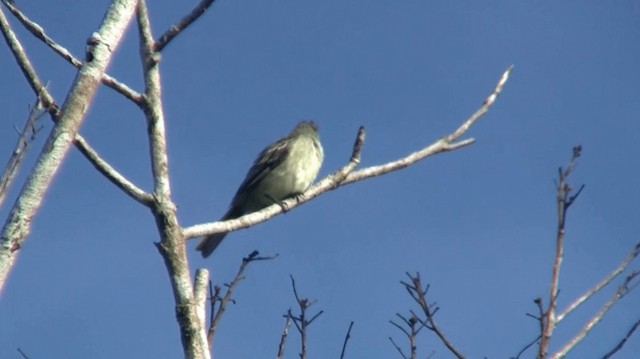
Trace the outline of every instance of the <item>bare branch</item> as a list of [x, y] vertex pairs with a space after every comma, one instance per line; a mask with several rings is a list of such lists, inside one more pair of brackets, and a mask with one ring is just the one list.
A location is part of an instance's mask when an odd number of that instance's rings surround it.
[[598, 283], [587, 291], [573, 302], [557, 316], [556, 323], [562, 320], [570, 313], [579, 306], [598, 292], [612, 281], [612, 280], [625, 271], [628, 266], [640, 253], [640, 241], [622, 262], [610, 273]]
[[623, 347], [628, 340], [640, 326], [640, 320], [637, 320], [632, 326], [623, 339], [610, 351], [603, 356], [603, 359], [608, 359], [610, 358]]
[[148, 207], [152, 205], [154, 198], [151, 194], [141, 189], [121, 174], [99, 155], [82, 136], [76, 135], [74, 143], [76, 147], [94, 167], [99, 172], [103, 175], [113, 184], [120, 189], [127, 195], [138, 202]]
[[[35, 22], [30, 19], [17, 7], [13, 1], [6, 0], [2, 0], [2, 2], [9, 10], [23, 25], [30, 33], [50, 47], [53, 51], [78, 69], [82, 67], [84, 63], [75, 57], [64, 47], [60, 45], [54, 40], [46, 34], [43, 28]], [[101, 79], [102, 83], [123, 95], [130, 100], [139, 105], [141, 101], [141, 94], [133, 90], [123, 83], [120, 82], [106, 73], [104, 73]]]
[[558, 173], [558, 179], [556, 184], [557, 194], [557, 214], [558, 220], [557, 225], [556, 248], [556, 253], [553, 264], [549, 300], [549, 306], [544, 314], [543, 324], [544, 328], [541, 334], [540, 345], [539, 344], [538, 358], [542, 359], [546, 357], [551, 337], [556, 325], [556, 313], [557, 299], [559, 291], [559, 277], [561, 265], [563, 258], [565, 228], [567, 211], [581, 192], [584, 187], [584, 185], [572, 196], [572, 190], [567, 181], [568, 176], [572, 173], [575, 165], [575, 161], [580, 157], [582, 148], [579, 144], [573, 148], [572, 156], [567, 165], [563, 168], [559, 168]]
[[455, 356], [459, 359], [463, 359], [464, 355], [453, 345], [439, 328], [435, 322], [434, 315], [438, 308], [432, 311], [432, 306], [428, 305], [426, 297], [428, 286], [423, 290], [419, 274], [417, 272], [415, 276], [410, 276], [413, 284], [411, 288], [418, 296], [417, 302], [422, 310], [424, 315], [426, 316], [426, 320], [429, 324], [428, 329], [432, 330], [449, 350]]
[[206, 313], [207, 291], [209, 281], [209, 270], [202, 268], [196, 270], [194, 285], [194, 301], [196, 305], [197, 311], [196, 311], [200, 326], [204, 329], [206, 324]]
[[399, 353], [403, 359], [408, 359], [405, 354], [404, 354], [402, 350], [395, 342], [392, 337], [388, 337], [388, 338]]
[[350, 334], [354, 323], [355, 322], [351, 321], [347, 332], [345, 336], [341, 352], [340, 359], [344, 359], [348, 340], [350, 339]]
[[618, 288], [618, 289], [608, 301], [602, 305], [600, 309], [583, 327], [579, 333], [575, 336], [559, 350], [549, 357], [553, 359], [565, 357], [575, 346], [583, 340], [590, 331], [592, 329], [597, 325], [607, 312], [616, 302], [630, 292], [630, 290], [634, 288], [637, 283], [632, 283], [639, 277], [640, 272], [634, 271], [626, 277], [625, 281]]
[[29, 359], [29, 357], [19, 348], [17, 348], [17, 350], [21, 355], [24, 359]]
[[466, 139], [458, 142], [454, 142], [468, 130], [481, 116], [485, 114], [494, 103], [508, 79], [513, 67], [511, 65], [502, 75], [492, 92], [484, 101], [481, 107], [454, 131], [422, 149], [397, 160], [381, 165], [366, 168], [356, 171], [352, 171], [359, 162], [359, 156], [364, 138], [364, 127], [359, 129], [353, 152], [358, 156], [352, 155], [350, 161], [341, 169], [326, 177], [311, 187], [301, 195], [286, 200], [279, 204], [275, 204], [253, 213], [248, 214], [232, 220], [195, 225], [183, 229], [183, 235], [189, 239], [217, 233], [229, 232], [249, 227], [267, 220], [281, 213], [284, 208], [291, 209], [308, 201], [327, 191], [365, 179], [389, 173], [406, 167], [433, 155], [458, 149], [473, 143], [473, 139]]
[[[15, 262], [17, 250], [28, 236], [33, 219], [39, 208], [50, 183], [66, 155], [89, 108], [103, 73], [119, 43], [135, 9], [136, 0], [121, 0], [111, 4], [99, 29], [91, 37], [99, 40], [92, 50], [93, 59], [85, 64], [79, 72], [61, 110], [58, 121], [52, 130], [31, 174], [25, 183], [6, 221], [0, 236], [0, 291], [4, 285], [9, 272]], [[42, 96], [46, 91], [29, 62], [22, 48], [9, 27], [4, 14], [0, 8], [0, 27], [5, 38], [28, 81], [43, 103], [53, 116], [57, 117], [58, 111], [50, 97]]]
[[177, 23], [170, 27], [155, 43], [154, 48], [156, 52], [161, 52], [173, 39], [205, 13], [208, 8], [212, 5], [215, 0], [201, 0], [199, 4], [187, 15], [184, 17]]
[[[207, 338], [210, 348], [213, 348], [213, 339], [219, 323], [227, 307], [228, 303], [232, 301], [233, 292], [241, 280], [245, 279], [244, 274], [250, 263], [257, 261], [275, 259], [278, 255], [264, 257], [260, 257], [258, 251], [255, 250], [242, 260], [242, 262], [234, 278], [230, 284], [226, 285], [227, 289], [223, 297], [220, 297], [220, 286], [215, 286], [210, 292], [211, 314], [210, 325], [207, 334]], [[220, 303], [219, 307], [216, 311], [215, 305], [218, 301]]]
[[285, 350], [287, 337], [288, 337], [288, 332], [291, 322], [291, 318], [288, 314], [284, 316], [286, 319], [285, 324], [278, 347], [278, 352], [276, 358], [277, 359], [283, 359], [284, 357]]
[[185, 243], [176, 213], [176, 207], [171, 197], [171, 190], [165, 128], [165, 119], [162, 103], [159, 64], [159, 55], [153, 50], [153, 37], [145, 0], [139, 0], [137, 7], [137, 22], [140, 41], [139, 46], [145, 86], [145, 93], [141, 106], [146, 117], [154, 188], [152, 210], [160, 237], [157, 247], [165, 263], [173, 292], [184, 355], [187, 358], [210, 358], [210, 353], [206, 330], [198, 318], [198, 309], [194, 302], [194, 294]]
[[18, 140], [14, 149], [0, 178], [0, 208], [2, 205], [10, 187], [18, 173], [21, 164], [26, 155], [31, 144], [39, 130], [36, 126], [37, 121], [46, 113], [43, 109], [39, 99], [31, 108], [28, 118], [22, 131], [19, 132]]
[[525, 354], [523, 353], [538, 342], [540, 338], [540, 335], [538, 335], [535, 339], [523, 347], [524, 348], [520, 350], [516, 356], [511, 358], [512, 359], [519, 359], [522, 354]]
[[[9, 45], [12, 50], [20, 68], [24, 74], [32, 89], [55, 123], [57, 123], [60, 116], [59, 109], [54, 99], [43, 84], [29, 60], [25, 51], [11, 30], [0, 8], [0, 27]], [[109, 163], [102, 159], [95, 150], [91, 148], [87, 142], [81, 135], [76, 133], [73, 143], [80, 151], [94, 166], [100, 172], [109, 180], [131, 197], [141, 203], [147, 204], [154, 198], [150, 195], [140, 189], [115, 170]]]
[[[428, 285], [423, 289], [419, 273], [412, 275], [407, 272], [406, 274], [410, 279], [410, 283], [401, 281], [401, 283], [413, 299], [420, 307], [424, 316], [424, 320], [412, 310], [410, 310], [411, 317], [408, 319], [398, 313], [395, 314], [408, 326], [408, 330], [392, 321], [389, 322], [398, 328], [406, 335], [409, 340], [411, 351], [410, 358], [415, 358], [416, 354], [416, 347], [415, 343], [416, 337], [420, 330], [425, 327], [435, 333], [443, 344], [447, 347], [450, 352], [460, 359], [465, 358], [455, 347], [443, 333], [435, 322], [434, 317], [439, 308], [434, 304], [429, 305], [426, 296], [430, 286]], [[405, 355], [396, 347], [403, 357]]]
[[11, 28], [1, 8], [0, 9], [0, 29], [2, 32], [4, 38], [12, 52], [20, 69], [23, 73], [27, 81], [35, 94], [41, 102], [44, 108], [48, 110], [54, 117], [57, 117], [58, 108], [53, 99], [49, 94], [45, 86], [39, 78], [25, 51], [17, 37]]
[[298, 305], [300, 309], [300, 313], [297, 317], [293, 315], [290, 309], [288, 311], [286, 315], [290, 317], [292, 320], [301, 337], [301, 350], [299, 354], [300, 359], [305, 359], [307, 351], [307, 329], [310, 324], [323, 313], [323, 309], [314, 315], [311, 319], [307, 319], [307, 309], [316, 301], [312, 301], [307, 298], [301, 297], [298, 295], [297, 290], [293, 276], [290, 275], [293, 291]]

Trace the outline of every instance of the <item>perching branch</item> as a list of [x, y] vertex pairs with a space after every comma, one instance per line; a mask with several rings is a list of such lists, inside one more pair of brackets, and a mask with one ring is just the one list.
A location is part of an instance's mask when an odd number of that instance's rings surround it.
[[283, 212], [283, 208], [291, 209], [308, 201], [327, 191], [362, 180], [396, 171], [414, 164], [421, 160], [440, 153], [452, 151], [472, 144], [476, 140], [472, 138], [458, 140], [477, 120], [485, 114], [494, 103], [507, 81], [513, 68], [511, 65], [502, 75], [491, 93], [484, 101], [480, 108], [451, 133], [443, 137], [424, 148], [399, 159], [382, 165], [368, 167], [357, 171], [353, 171], [359, 160], [364, 138], [364, 127], [359, 129], [350, 160], [343, 168], [326, 177], [311, 187], [301, 195], [286, 200], [279, 204], [275, 204], [258, 211], [230, 220], [196, 225], [184, 228], [183, 235], [188, 239], [246, 228], [265, 221]]

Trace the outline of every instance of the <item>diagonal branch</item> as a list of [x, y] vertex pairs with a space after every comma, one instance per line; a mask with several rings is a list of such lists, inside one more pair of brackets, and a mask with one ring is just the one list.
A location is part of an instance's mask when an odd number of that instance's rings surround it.
[[22, 131], [19, 131], [18, 140], [6, 166], [0, 177], [0, 207], [1, 207], [12, 183], [17, 175], [20, 166], [31, 144], [39, 130], [36, 126], [37, 121], [46, 113], [43, 109], [40, 100], [37, 100], [30, 110], [29, 116]]
[[628, 340], [640, 326], [640, 320], [639, 320], [634, 323], [625, 336], [615, 347], [604, 355], [602, 359], [608, 359], [610, 358], [623, 347]]
[[[227, 288], [224, 296], [220, 296], [221, 289], [218, 285], [212, 288], [210, 285], [210, 293], [209, 298], [211, 306], [210, 317], [210, 325], [207, 334], [207, 339], [210, 347], [213, 348], [213, 340], [218, 326], [229, 302], [233, 301], [232, 298], [233, 293], [239, 282], [245, 279], [244, 274], [250, 263], [257, 261], [275, 259], [278, 255], [264, 257], [259, 255], [259, 251], [255, 250], [246, 257], [242, 258], [242, 263], [230, 284], [226, 285]], [[218, 301], [220, 303], [217, 311], [215, 306]]]
[[[85, 63], [78, 73], [62, 108], [57, 122], [50, 134], [32, 172], [26, 181], [5, 223], [0, 236], [0, 292], [6, 281], [10, 270], [15, 262], [19, 248], [29, 234], [33, 220], [55, 175], [73, 142], [79, 128], [85, 117], [103, 74], [131, 19], [136, 5], [136, 0], [120, 0], [112, 3], [107, 11], [100, 27], [94, 34], [100, 40], [92, 49], [92, 61]], [[14, 46], [19, 43], [10, 29], [3, 13], [0, 9], [0, 26], [4, 36], [33, 89], [39, 94], [43, 93], [44, 87], [37, 79], [35, 72], [26, 74], [25, 70], [34, 68], [23, 65], [28, 62], [23, 49]], [[55, 117], [57, 113], [50, 98], [41, 97], [44, 105]]]
[[184, 30], [194, 22], [201, 16], [205, 13], [208, 8], [212, 5], [215, 0], [201, 0], [199, 4], [188, 14], [167, 30], [165, 32], [155, 43], [154, 48], [155, 52], [160, 52], [176, 37]]
[[420, 150], [397, 160], [381, 165], [368, 167], [357, 171], [352, 171], [359, 162], [360, 153], [364, 139], [364, 129], [360, 127], [350, 161], [341, 169], [323, 179], [311, 187], [301, 195], [286, 200], [279, 204], [275, 204], [253, 213], [248, 214], [232, 220], [195, 225], [183, 229], [183, 235], [188, 239], [246, 228], [265, 221], [283, 212], [283, 207], [289, 209], [302, 204], [330, 190], [365, 179], [386, 174], [412, 165], [423, 159], [440, 153], [452, 151], [470, 145], [475, 141], [471, 138], [462, 140], [458, 140], [477, 120], [485, 114], [494, 103], [507, 81], [513, 68], [511, 65], [502, 75], [491, 93], [484, 101], [480, 108], [451, 133]]
[[610, 273], [598, 283], [587, 291], [573, 302], [556, 317], [556, 323], [560, 322], [563, 319], [575, 309], [598, 292], [624, 271], [628, 266], [640, 253], [640, 241], [622, 262]]
[[[12, 51], [21, 70], [24, 74], [32, 89], [40, 101], [42, 105], [50, 115], [53, 121], [57, 123], [60, 116], [60, 111], [54, 99], [42, 82], [33, 66], [29, 60], [26, 52], [13, 32], [0, 8], [0, 27], [7, 42]], [[73, 143], [78, 150], [82, 153], [99, 172], [106, 176], [108, 180], [124, 191], [127, 195], [139, 202], [146, 205], [153, 199], [153, 197], [129, 181], [114, 168], [97, 153], [79, 133], [76, 133]]]
[[585, 324], [579, 333], [575, 336], [559, 350], [549, 357], [552, 359], [564, 358], [575, 346], [583, 340], [586, 336], [600, 321], [608, 311], [619, 300], [625, 296], [638, 284], [636, 279], [640, 278], [640, 272], [634, 271], [626, 277], [624, 282], [619, 286], [617, 290], [607, 302], [603, 304], [597, 313], [590, 319]]
[[[1, 0], [2, 2], [9, 10], [23, 25], [30, 33], [50, 47], [53, 51], [75, 67], [79, 69], [83, 66], [84, 63], [75, 57], [64, 47], [59, 44], [49, 36], [45, 32], [43, 28], [35, 22], [27, 17], [15, 4], [13, 1], [5, 0]], [[123, 83], [120, 82], [106, 73], [104, 73], [101, 79], [102, 83], [123, 95], [130, 100], [139, 105], [141, 101], [141, 94], [133, 90]]]

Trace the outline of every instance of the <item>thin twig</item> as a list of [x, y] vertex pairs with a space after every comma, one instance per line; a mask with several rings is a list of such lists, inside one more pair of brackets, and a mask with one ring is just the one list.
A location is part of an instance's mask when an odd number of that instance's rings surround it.
[[566, 166], [558, 169], [558, 179], [556, 183], [557, 195], [557, 219], [556, 252], [553, 263], [549, 299], [549, 305], [544, 315], [544, 328], [541, 334], [540, 343], [537, 358], [544, 359], [547, 354], [551, 337], [556, 324], [556, 312], [557, 300], [559, 292], [559, 277], [561, 265], [563, 258], [565, 229], [566, 223], [566, 215], [568, 210], [577, 198], [585, 186], [583, 184], [576, 193], [572, 196], [572, 190], [567, 181], [575, 166], [575, 161], [580, 157], [582, 148], [579, 145], [574, 147], [571, 158]]
[[388, 337], [392, 344], [399, 353], [403, 359], [408, 359], [404, 353], [403, 352], [401, 348], [395, 342], [392, 337]]
[[186, 238], [190, 239], [223, 232], [229, 232], [248, 227], [267, 220], [281, 213], [284, 208], [291, 209], [304, 203], [327, 191], [362, 180], [382, 175], [405, 168], [426, 158], [440, 153], [452, 151], [470, 145], [475, 141], [471, 138], [462, 140], [458, 140], [471, 126], [489, 110], [503, 89], [514, 66], [510, 66], [504, 72], [489, 96], [484, 101], [480, 108], [452, 132], [420, 150], [394, 161], [384, 164], [365, 168], [355, 171], [355, 167], [359, 161], [359, 155], [364, 137], [364, 128], [360, 128], [355, 142], [353, 151], [357, 156], [352, 155], [350, 161], [342, 168], [324, 178], [311, 187], [301, 195], [284, 201], [280, 204], [275, 204], [258, 211], [231, 220], [195, 225], [185, 228], [183, 233]]
[[[435, 314], [439, 309], [435, 304], [429, 305], [426, 296], [430, 286], [428, 285], [423, 288], [419, 273], [412, 275], [407, 272], [406, 275], [410, 278], [410, 282], [400, 281], [413, 300], [418, 304], [422, 311], [424, 318], [422, 318], [412, 310], [410, 310], [411, 317], [408, 319], [398, 313], [395, 314], [405, 323], [408, 330], [391, 320], [390, 323], [398, 328], [407, 336], [410, 346], [410, 358], [415, 358], [416, 354], [416, 350], [415, 339], [420, 330], [425, 327], [436, 334], [440, 340], [456, 358], [463, 359], [464, 357], [460, 351], [456, 348], [437, 325], [434, 318]], [[404, 358], [405, 357], [400, 349], [396, 347]], [[394, 346], [396, 345], [392, 340]]]
[[291, 318], [289, 315], [285, 315], [286, 320], [285, 324], [278, 347], [278, 352], [276, 358], [277, 359], [283, 359], [284, 357], [285, 350], [287, 337], [288, 337], [288, 333], [291, 322]]
[[291, 318], [299, 333], [301, 338], [301, 350], [299, 354], [300, 359], [305, 359], [307, 354], [307, 327], [325, 311], [321, 310], [310, 319], [307, 319], [307, 309], [316, 301], [312, 301], [307, 298], [299, 296], [297, 290], [293, 276], [290, 275], [293, 291], [298, 305], [300, 309], [300, 314], [296, 316], [292, 314], [291, 309], [289, 309], [286, 315]]
[[29, 116], [22, 131], [20, 131], [16, 145], [0, 178], [0, 208], [4, 201], [11, 185], [18, 174], [20, 166], [27, 153], [30, 146], [39, 130], [36, 126], [37, 121], [46, 113], [39, 99], [38, 99], [29, 112]]
[[540, 338], [540, 335], [538, 335], [535, 339], [526, 345], [520, 350], [516, 356], [511, 358], [512, 359], [519, 359], [521, 355], [525, 353], [527, 350], [538, 342]]
[[622, 348], [628, 340], [640, 326], [640, 320], [639, 320], [634, 323], [625, 336], [613, 349], [606, 353], [603, 357], [603, 359], [608, 359], [612, 357], [615, 353], [622, 349]]
[[441, 341], [449, 350], [453, 354], [459, 359], [463, 359], [464, 355], [456, 348], [440, 329], [435, 322], [434, 315], [438, 308], [432, 310], [432, 306], [428, 305], [426, 296], [429, 286], [427, 286], [423, 291], [419, 273], [412, 277], [408, 272], [407, 275], [411, 278], [413, 285], [412, 289], [419, 299], [417, 302], [421, 308], [429, 324], [430, 325], [426, 327], [431, 330], [439, 337]]
[[[212, 287], [210, 286], [210, 292], [211, 314], [210, 325], [207, 334], [207, 339], [211, 349], [213, 346], [213, 340], [216, 330], [223, 315], [226, 310], [228, 304], [233, 301], [232, 298], [233, 292], [241, 280], [245, 279], [244, 274], [250, 263], [257, 261], [275, 259], [279, 255], [269, 256], [259, 256], [259, 252], [254, 250], [252, 253], [242, 259], [242, 262], [235, 276], [230, 284], [226, 285], [227, 289], [223, 297], [220, 297], [221, 290], [219, 286]], [[219, 301], [219, 306], [216, 311], [215, 304]]]
[[21, 355], [24, 359], [29, 359], [29, 357], [19, 348], [17, 348], [17, 350]]
[[344, 359], [347, 345], [347, 343], [350, 338], [351, 331], [354, 324], [354, 323], [355, 322], [351, 321], [347, 332], [344, 340], [341, 352], [340, 359]]
[[207, 9], [212, 5], [215, 0], [202, 0], [192, 11], [175, 24], [168, 29], [155, 43], [154, 47], [156, 52], [160, 52], [177, 36], [190, 25], [206, 12]]

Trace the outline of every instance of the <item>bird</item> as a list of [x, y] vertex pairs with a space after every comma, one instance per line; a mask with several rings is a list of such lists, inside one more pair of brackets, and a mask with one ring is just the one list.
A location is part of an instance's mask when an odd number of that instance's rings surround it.
[[[302, 121], [287, 135], [263, 149], [254, 161], [244, 180], [240, 185], [231, 202], [227, 211], [219, 221], [233, 219], [257, 211], [276, 203], [280, 203], [287, 198], [302, 194], [314, 181], [321, 167], [324, 157], [324, 152], [319, 138], [317, 125], [312, 121]], [[196, 248], [206, 258], [211, 255], [228, 233], [216, 233], [203, 238]]]

